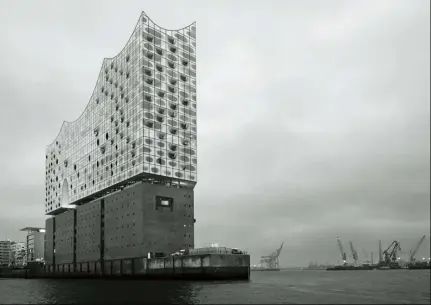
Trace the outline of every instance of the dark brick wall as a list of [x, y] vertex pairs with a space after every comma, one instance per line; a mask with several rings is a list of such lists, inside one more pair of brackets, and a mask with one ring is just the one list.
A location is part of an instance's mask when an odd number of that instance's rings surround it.
[[100, 246], [101, 224], [101, 200], [97, 200], [83, 205], [76, 208], [77, 215], [76, 232], [76, 262], [82, 262], [95, 261], [100, 259]]
[[55, 219], [55, 264], [73, 263], [73, 258], [74, 250], [73, 252], [74, 244], [74, 226], [75, 210], [69, 210], [65, 212], [56, 216]]
[[[142, 184], [144, 212], [144, 228], [143, 232], [147, 237], [146, 246], [151, 250], [147, 252], [171, 252], [194, 246], [194, 192], [190, 189], [169, 188], [161, 185]], [[156, 196], [160, 196], [173, 198], [173, 209], [171, 212], [169, 208], [163, 208], [155, 209]]]
[[44, 255], [44, 259], [47, 264], [53, 264], [53, 254], [54, 228], [54, 218], [47, 218], [45, 222], [45, 240]]
[[[46, 233], [47, 239], [45, 257], [46, 263], [52, 263], [52, 241], [55, 236], [55, 264], [68, 264], [74, 262], [74, 248], [75, 214], [76, 216], [76, 262], [99, 261], [101, 252], [101, 210], [102, 200], [104, 204], [104, 244], [103, 251], [105, 260], [141, 257], [146, 257], [150, 252], [169, 253], [194, 246], [194, 193], [193, 189], [167, 187], [162, 185], [142, 183], [95, 201], [79, 206], [74, 210], [70, 210], [55, 217], [55, 226], [53, 226], [53, 219], [48, 219], [46, 223]], [[164, 206], [163, 202], [168, 202], [169, 206]], [[163, 201], [157, 200], [159, 196]]]
[[[142, 183], [105, 198], [105, 259], [115, 259], [147, 256], [148, 252], [159, 252], [168, 253], [194, 245], [194, 227], [193, 223], [194, 213], [193, 190], [189, 189], [172, 188], [161, 185]], [[160, 207], [156, 209], [156, 196], [173, 198], [172, 207]]]

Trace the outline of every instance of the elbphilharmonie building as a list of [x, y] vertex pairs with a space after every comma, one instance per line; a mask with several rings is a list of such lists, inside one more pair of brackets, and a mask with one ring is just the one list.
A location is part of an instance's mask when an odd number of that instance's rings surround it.
[[194, 246], [194, 212], [193, 190], [197, 182], [196, 67], [196, 30], [195, 23], [178, 30], [169, 30], [156, 25], [145, 13], [142, 13], [128, 42], [115, 57], [104, 59], [94, 90], [85, 109], [79, 118], [72, 122], [64, 122], [53, 142], [46, 149], [46, 187], [45, 214], [50, 216], [46, 222], [45, 260], [52, 264], [72, 264], [76, 262], [142, 256], [152, 253], [163, 253]]

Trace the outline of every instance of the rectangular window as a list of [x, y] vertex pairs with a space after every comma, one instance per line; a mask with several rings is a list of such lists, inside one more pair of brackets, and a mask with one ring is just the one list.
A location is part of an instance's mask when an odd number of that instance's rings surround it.
[[173, 211], [173, 198], [158, 196], [156, 196], [156, 210], [171, 209], [169, 210]]

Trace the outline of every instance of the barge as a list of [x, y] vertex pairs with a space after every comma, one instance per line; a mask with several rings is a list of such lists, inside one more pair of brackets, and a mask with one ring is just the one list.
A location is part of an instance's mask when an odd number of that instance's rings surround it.
[[429, 262], [412, 262], [407, 265], [407, 269], [416, 270], [420, 270], [431, 269], [431, 266]]
[[280, 271], [280, 268], [252, 268], [251, 271]]
[[372, 270], [376, 269], [376, 266], [374, 265], [367, 264], [364, 264], [360, 265], [341, 265], [330, 267], [325, 270], [330, 271], [349, 271], [368, 270]]

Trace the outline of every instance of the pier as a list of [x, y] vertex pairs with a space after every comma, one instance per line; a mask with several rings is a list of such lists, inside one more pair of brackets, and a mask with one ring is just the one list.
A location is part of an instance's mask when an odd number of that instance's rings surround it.
[[0, 277], [17, 278], [90, 278], [159, 279], [203, 280], [228, 280], [239, 279], [248, 280], [250, 277], [250, 256], [247, 254], [212, 254], [201, 254], [174, 256], [159, 258], [141, 258], [109, 260], [103, 262], [97, 261], [81, 263], [48, 265], [39, 264], [27, 269], [13, 270], [6, 272], [0, 273]]

